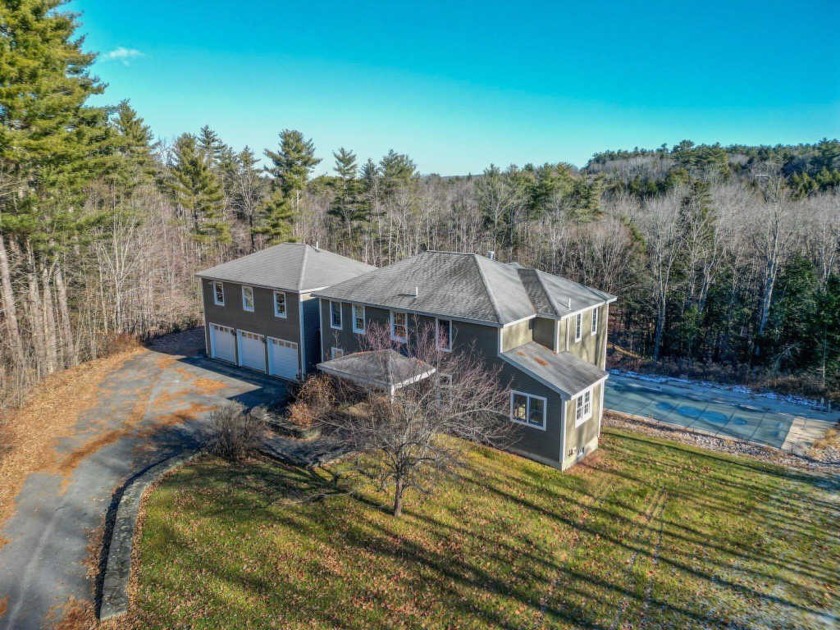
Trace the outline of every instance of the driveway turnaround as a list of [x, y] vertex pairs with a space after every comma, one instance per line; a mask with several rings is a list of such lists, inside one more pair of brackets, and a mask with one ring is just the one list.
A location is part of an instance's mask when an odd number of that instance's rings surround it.
[[643, 376], [612, 371], [607, 382], [604, 405], [608, 409], [685, 427], [691, 430], [718, 436], [734, 438], [791, 451], [806, 450], [840, 419], [840, 414], [822, 412], [805, 405], [783, 399], [764, 396], [739, 389], [663, 377]]
[[0, 534], [8, 542], [0, 548], [0, 601], [5, 609], [0, 618], [0, 629], [37, 629], [60, 620], [68, 604], [94, 602], [97, 556], [91, 561], [91, 546], [125, 483], [149, 467], [183, 451], [197, 448], [208, 413], [230, 399], [250, 406], [273, 402], [287, 394], [281, 381], [219, 365], [200, 356], [201, 330], [166, 338], [129, 360], [100, 387], [97, 404], [78, 419], [76, 435], [58, 446], [59, 452], [68, 454], [71, 466], [66, 475], [44, 472], [30, 475], [17, 499], [16, 510]]

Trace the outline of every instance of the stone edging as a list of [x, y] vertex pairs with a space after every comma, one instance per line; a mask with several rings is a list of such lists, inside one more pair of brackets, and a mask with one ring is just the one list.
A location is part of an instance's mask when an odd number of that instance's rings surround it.
[[103, 582], [99, 617], [101, 621], [127, 613], [129, 600], [128, 587], [131, 570], [131, 558], [138, 513], [144, 492], [154, 482], [162, 476], [177, 467], [187, 463], [198, 455], [201, 451], [188, 451], [169, 458], [151, 466], [129, 481], [119, 501], [111, 536]]

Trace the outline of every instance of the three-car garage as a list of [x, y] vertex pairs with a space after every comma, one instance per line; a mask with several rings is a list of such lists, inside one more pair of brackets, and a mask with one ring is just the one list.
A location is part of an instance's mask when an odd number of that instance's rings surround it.
[[299, 374], [299, 362], [298, 343], [213, 323], [209, 323], [210, 358], [219, 359], [245, 368], [291, 380], [297, 379]]

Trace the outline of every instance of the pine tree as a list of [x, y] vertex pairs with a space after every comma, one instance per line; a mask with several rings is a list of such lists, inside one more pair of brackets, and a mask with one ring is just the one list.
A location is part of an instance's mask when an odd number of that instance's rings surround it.
[[208, 164], [212, 167], [218, 166], [220, 162], [224, 152], [227, 147], [222, 141], [218, 134], [207, 125], [204, 125], [199, 131], [197, 138], [197, 147], [204, 156]]
[[201, 243], [215, 243], [226, 244], [231, 242], [230, 228], [223, 216], [223, 201], [224, 197], [220, 183], [210, 166], [207, 154], [199, 148], [195, 135], [183, 134], [176, 141], [174, 146], [168, 187], [173, 199], [184, 217], [189, 221], [194, 238]]
[[152, 134], [150, 128], [131, 106], [128, 101], [124, 100], [117, 107], [111, 124], [116, 134], [115, 153], [119, 157], [114, 178], [115, 182], [121, 190], [129, 194], [140, 184], [146, 181], [150, 181], [157, 169], [156, 163], [152, 155], [153, 145]]
[[354, 235], [353, 229], [354, 224], [367, 220], [366, 205], [361, 195], [362, 190], [361, 183], [358, 178], [358, 167], [355, 154], [351, 151], [341, 147], [338, 152], [334, 152], [335, 164], [334, 170], [337, 174], [336, 193], [328, 211], [329, 215], [340, 220], [347, 233], [348, 240], [352, 242]]

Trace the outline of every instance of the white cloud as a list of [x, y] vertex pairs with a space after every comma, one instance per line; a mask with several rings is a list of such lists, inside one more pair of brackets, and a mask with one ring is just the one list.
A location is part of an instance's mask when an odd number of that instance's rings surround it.
[[130, 65], [130, 60], [145, 56], [142, 52], [136, 49], [133, 49], [120, 46], [102, 55], [101, 59], [104, 61], [117, 61], [126, 66]]

